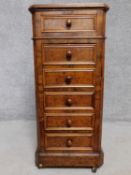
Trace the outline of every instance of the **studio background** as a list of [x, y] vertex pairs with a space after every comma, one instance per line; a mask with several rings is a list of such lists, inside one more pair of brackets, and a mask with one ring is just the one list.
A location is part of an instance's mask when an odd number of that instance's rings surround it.
[[96, 174], [101, 175], [131, 175], [131, 123], [130, 125], [131, 117], [130, 118], [131, 110], [131, 0], [79, 0], [75, 1], [71, 0], [0, 0], [0, 174], [7, 175], [44, 175], [42, 174], [51, 175], [93, 175], [89, 169], [85, 168], [80, 169], [73, 168], [69, 169], [63, 168], [52, 168], [38, 169], [35, 165], [35, 152], [37, 145], [37, 136], [35, 114], [35, 99], [34, 76], [34, 63], [32, 33], [32, 16], [28, 10], [29, 6], [33, 4], [56, 3], [83, 2], [102, 2], [106, 3], [110, 6], [110, 10], [107, 13], [106, 34], [107, 38], [106, 42], [105, 63], [105, 79], [104, 102], [104, 118], [102, 134], [102, 147], [104, 151], [104, 165], [98, 170]]
[[[34, 72], [33, 41], [31, 40], [32, 36], [32, 20], [31, 15], [28, 10], [28, 7], [33, 4], [44, 3], [55, 3], [62, 2], [66, 3], [71, 2], [92, 2], [91, 0], [79, 0], [75, 1], [71, 0], [29, 0], [1, 0], [0, 3], [0, 71], [0, 120], [26, 119], [35, 119], [35, 100], [34, 77]], [[107, 3], [111, 7], [107, 14], [106, 37], [107, 35], [106, 46], [105, 74], [104, 107], [104, 120], [109, 120], [116, 121], [122, 120], [127, 121], [131, 121], [131, 116], [130, 118], [131, 110], [131, 43], [131, 0], [103, 0], [95, 0], [94, 2], [103, 2]]]

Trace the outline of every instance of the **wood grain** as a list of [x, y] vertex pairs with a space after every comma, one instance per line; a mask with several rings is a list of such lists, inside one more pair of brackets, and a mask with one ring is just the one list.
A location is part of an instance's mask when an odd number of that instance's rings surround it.
[[103, 99], [104, 83], [104, 63], [105, 41], [105, 28], [106, 12], [109, 8], [106, 4], [98, 3], [79, 3], [77, 4], [56, 4], [34, 5], [29, 8], [30, 12], [32, 13], [33, 29], [34, 56], [35, 70], [36, 96], [37, 124], [38, 144], [36, 154], [36, 164], [39, 168], [46, 167], [90, 167], [97, 168], [103, 164], [103, 152], [101, 146], [102, 124]]

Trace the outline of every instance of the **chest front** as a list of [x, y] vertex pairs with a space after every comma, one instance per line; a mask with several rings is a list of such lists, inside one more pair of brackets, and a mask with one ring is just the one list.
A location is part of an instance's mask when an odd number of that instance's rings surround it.
[[107, 6], [102, 4], [92, 5], [86, 4], [88, 5], [66, 5], [68, 6], [60, 5], [36, 5], [29, 8], [32, 13], [33, 21], [33, 36], [34, 46], [35, 68], [36, 96], [38, 139], [38, 145], [36, 153], [36, 163], [38, 167], [91, 167], [96, 168], [103, 164], [103, 153], [101, 147], [102, 110], [103, 106], [103, 93], [104, 71], [104, 58], [105, 36], [105, 13], [108, 8]]

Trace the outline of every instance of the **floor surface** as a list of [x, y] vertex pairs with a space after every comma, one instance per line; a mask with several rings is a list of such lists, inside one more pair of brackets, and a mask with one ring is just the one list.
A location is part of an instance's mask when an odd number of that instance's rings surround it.
[[[72, 168], [63, 169], [65, 168], [53, 168], [37, 169], [34, 163], [34, 154], [36, 146], [36, 136], [35, 121], [16, 120], [18, 121], [1, 121], [0, 124], [0, 175], [68, 175], [89, 175], [93, 173], [89, 170], [91, 169], [82, 168], [78, 169]], [[105, 162], [103, 166], [97, 171], [96, 175], [131, 175], [131, 122], [104, 122], [103, 135], [103, 145], [105, 156]]]

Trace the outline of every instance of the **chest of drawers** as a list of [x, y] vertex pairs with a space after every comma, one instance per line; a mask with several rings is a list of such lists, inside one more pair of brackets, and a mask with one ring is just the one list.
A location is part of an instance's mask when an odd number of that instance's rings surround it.
[[58, 4], [32, 5], [29, 9], [32, 14], [33, 24], [33, 36], [35, 64], [36, 99], [37, 119], [38, 146], [36, 153], [36, 164], [39, 168], [46, 167], [92, 167], [93, 172], [97, 170], [95, 169], [103, 164], [103, 152], [101, 146], [102, 116], [103, 100], [104, 63], [105, 25], [105, 14], [108, 9], [108, 5], [101, 4], [67, 4], [69, 5]]

